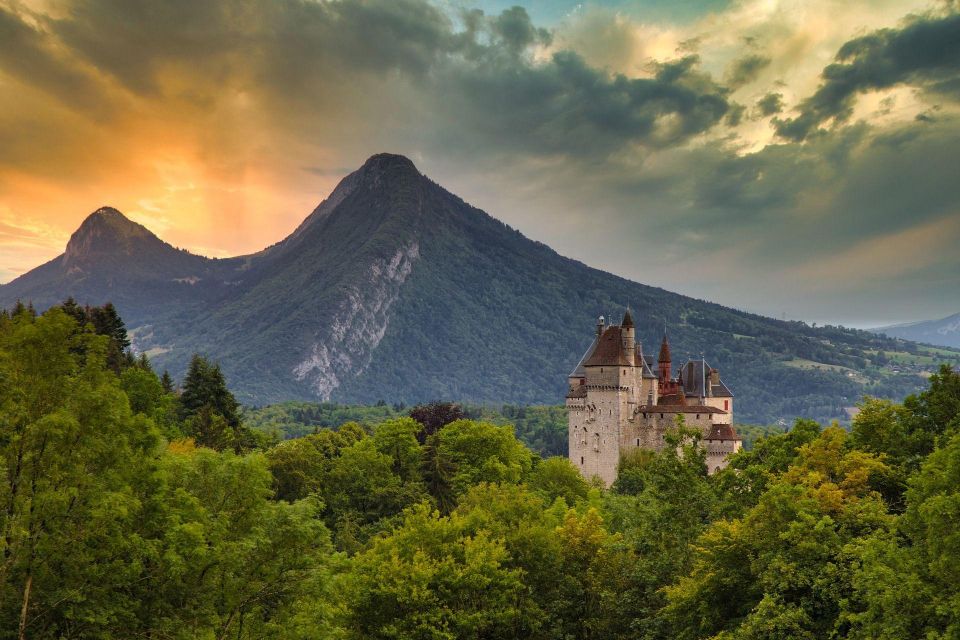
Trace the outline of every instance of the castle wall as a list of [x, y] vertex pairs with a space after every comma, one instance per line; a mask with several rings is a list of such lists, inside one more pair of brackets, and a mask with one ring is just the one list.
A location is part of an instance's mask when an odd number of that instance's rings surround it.
[[715, 414], [713, 417], [713, 422], [719, 424], [732, 424], [733, 412], [733, 398], [729, 397], [708, 397], [704, 399], [704, 404], [726, 411], [726, 414]]
[[706, 461], [708, 473], [712, 474], [727, 467], [729, 456], [741, 449], [742, 443], [738, 440], [706, 440], [704, 443], [707, 451]]
[[620, 387], [605, 388], [588, 390], [588, 399], [581, 405], [572, 405], [568, 400], [570, 459], [586, 478], [599, 477], [608, 487], [615, 479], [620, 453], [620, 422], [628, 401], [628, 393]]
[[567, 400], [569, 458], [586, 479], [598, 478], [608, 487], [614, 482], [622, 453], [637, 448], [659, 451], [664, 448], [664, 434], [675, 427], [678, 415], [682, 415], [687, 427], [700, 430], [707, 450], [708, 472], [726, 467], [726, 456], [739, 449], [740, 441], [708, 441], [713, 425], [732, 423], [732, 397], [710, 397], [703, 399], [704, 404], [724, 411], [724, 413], [697, 413], [691, 404], [699, 402], [699, 398], [688, 401], [687, 411], [677, 412], [677, 405], [664, 405], [659, 412], [659, 383], [656, 378], [644, 379], [642, 358], [626, 359], [640, 365], [599, 363], [623, 360], [623, 354], [639, 351], [631, 341], [632, 331], [615, 347], [619, 352], [610, 353], [610, 343], [604, 343], [607, 350], [592, 363], [583, 365], [583, 379], [575, 375], [569, 378], [569, 392]]

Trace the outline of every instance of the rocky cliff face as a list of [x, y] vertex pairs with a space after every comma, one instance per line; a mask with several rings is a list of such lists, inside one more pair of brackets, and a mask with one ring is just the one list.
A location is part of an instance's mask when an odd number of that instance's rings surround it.
[[346, 291], [329, 325], [319, 328], [315, 341], [310, 345], [307, 357], [293, 368], [293, 374], [298, 381], [306, 381], [314, 389], [321, 400], [328, 400], [344, 379], [361, 376], [370, 365], [374, 352], [388, 329], [391, 309], [399, 296], [401, 288], [413, 269], [420, 252], [416, 241], [400, 248], [388, 259], [376, 259], [368, 269], [368, 277], [362, 286], [352, 286]]

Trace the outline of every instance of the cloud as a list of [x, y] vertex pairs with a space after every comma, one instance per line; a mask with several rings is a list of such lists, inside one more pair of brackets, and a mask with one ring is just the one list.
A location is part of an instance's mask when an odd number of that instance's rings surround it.
[[960, 95], [960, 12], [942, 16], [929, 15], [911, 18], [901, 29], [882, 29], [847, 42], [837, 51], [836, 60], [822, 71], [822, 83], [815, 93], [801, 102], [798, 117], [776, 120], [777, 133], [788, 140], [803, 141], [827, 121], [845, 122], [851, 115], [856, 96], [867, 91], [890, 88], [900, 84], [911, 84], [956, 100]]
[[756, 102], [756, 106], [760, 116], [765, 117], [777, 114], [782, 111], [784, 106], [783, 101], [783, 94], [771, 92], [765, 95]]
[[751, 53], [737, 59], [731, 64], [726, 76], [726, 82], [729, 87], [736, 88], [746, 84], [756, 79], [760, 72], [765, 68], [769, 66], [772, 61], [770, 57], [761, 54]]
[[[283, 238], [342, 176], [378, 150], [405, 153], [432, 179], [560, 252], [635, 279], [735, 305], [804, 317], [835, 311], [839, 293], [876, 284], [863, 257], [904, 240], [929, 243], [934, 228], [950, 239], [960, 199], [951, 171], [959, 162], [956, 16], [923, 12], [898, 23], [912, 7], [899, 0], [791, 3], [750, 0], [716, 4], [683, 23], [624, 5], [591, 5], [544, 25], [519, 6], [496, 12], [425, 0], [172, 0], [160, 4], [119, 0], [58, 0], [29, 10], [17, 2], [0, 8], [0, 91], [18, 100], [0, 102], [0, 209], [12, 220], [41, 220], [66, 237], [84, 215], [107, 200], [138, 219], [168, 224], [164, 239], [215, 255], [246, 253]], [[951, 253], [937, 263], [906, 259], [902, 278], [893, 260], [882, 272], [901, 300], [915, 300], [908, 287], [935, 269], [960, 271]], [[26, 240], [0, 242], [0, 265], [33, 266], [62, 250], [59, 240]], [[801, 301], [790, 294], [823, 274], [817, 263], [845, 271]], [[960, 296], [957, 278], [938, 273], [941, 294], [928, 298], [929, 308]]]

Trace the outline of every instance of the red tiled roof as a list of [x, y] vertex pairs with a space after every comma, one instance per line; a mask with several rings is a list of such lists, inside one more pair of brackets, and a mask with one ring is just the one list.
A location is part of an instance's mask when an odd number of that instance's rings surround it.
[[583, 365], [587, 367], [592, 366], [631, 366], [626, 355], [623, 351], [621, 337], [621, 326], [614, 325], [607, 328], [599, 338], [598, 343], [593, 353]]
[[732, 425], [728, 424], [714, 424], [707, 439], [712, 440], [728, 441], [733, 440], [741, 440]]

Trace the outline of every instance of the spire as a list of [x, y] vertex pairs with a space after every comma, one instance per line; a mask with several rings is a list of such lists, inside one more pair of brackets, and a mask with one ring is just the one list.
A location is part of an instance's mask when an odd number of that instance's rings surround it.
[[634, 328], [634, 324], [632, 316], [628, 306], [624, 314], [623, 319], [621, 323], [621, 327], [626, 328]]
[[665, 332], [660, 349], [658, 361], [658, 377], [660, 385], [669, 385], [671, 380], [671, 357], [668, 339]]
[[663, 338], [661, 345], [659, 355], [658, 362], [671, 362], [671, 356], [669, 344], [667, 336], [665, 332]]

